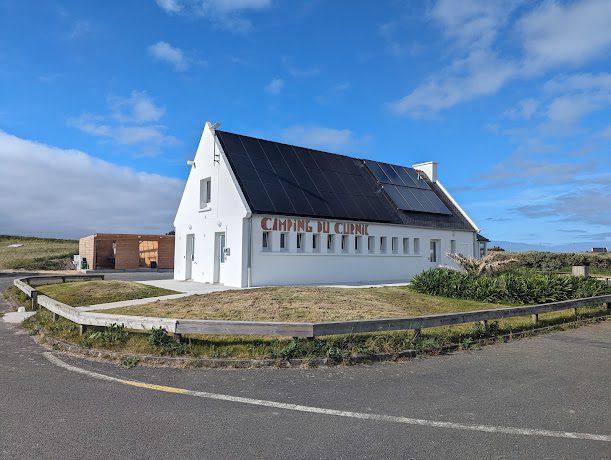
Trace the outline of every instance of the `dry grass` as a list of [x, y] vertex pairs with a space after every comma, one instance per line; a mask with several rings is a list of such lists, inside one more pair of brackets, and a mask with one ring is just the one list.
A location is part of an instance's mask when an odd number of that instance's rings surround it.
[[[78, 241], [58, 239], [28, 237], [4, 235], [0, 235], [0, 269], [49, 270], [60, 270], [72, 268], [71, 263], [72, 256], [78, 253]], [[23, 244], [23, 247], [13, 248], [7, 247], [13, 244]]]
[[354, 288], [298, 287], [275, 287], [217, 292], [109, 310], [105, 313], [196, 319], [248, 320], [253, 321], [286, 321], [309, 322], [400, 317], [505, 307], [505, 305], [466, 300], [437, 297], [416, 293], [404, 287]]
[[40, 292], [60, 302], [76, 307], [104, 303], [153, 297], [172, 294], [176, 294], [178, 292], [165, 289], [134, 282], [112, 280], [106, 281], [97, 281], [74, 282], [45, 285], [37, 287]]

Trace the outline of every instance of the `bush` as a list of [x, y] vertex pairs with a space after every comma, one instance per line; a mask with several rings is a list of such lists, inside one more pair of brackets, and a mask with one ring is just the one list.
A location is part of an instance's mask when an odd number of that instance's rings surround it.
[[156, 328], [153, 327], [148, 337], [148, 343], [157, 351], [161, 354], [178, 355], [184, 354], [188, 352], [188, 348], [187, 345], [175, 342], [173, 338], [168, 335], [166, 330], [162, 327]]
[[523, 273], [519, 271], [506, 272], [495, 276], [481, 276], [462, 273], [451, 270], [437, 268], [426, 271], [414, 277], [411, 283], [411, 288], [420, 293], [453, 298], [459, 298], [490, 302], [507, 302], [521, 304], [534, 304], [558, 301], [607, 294], [611, 294], [611, 288], [600, 281], [590, 278], [534, 273]]
[[86, 334], [82, 341], [82, 346], [91, 347], [98, 345], [110, 347], [126, 343], [128, 339], [129, 335], [123, 324], [118, 324], [114, 323], [106, 327], [101, 331], [97, 331]]
[[544, 271], [558, 271], [572, 266], [581, 265], [589, 265], [593, 268], [604, 270], [611, 270], [611, 254], [579, 253], [557, 253], [532, 251], [521, 253], [495, 253], [496, 257], [500, 259], [510, 258], [518, 260], [517, 265]]

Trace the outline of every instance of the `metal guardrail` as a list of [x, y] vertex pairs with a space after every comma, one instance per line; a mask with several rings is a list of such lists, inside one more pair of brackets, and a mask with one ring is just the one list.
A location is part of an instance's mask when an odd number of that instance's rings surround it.
[[203, 334], [278, 336], [301, 337], [309, 338], [330, 335], [405, 330], [412, 330], [477, 322], [482, 322], [486, 325], [488, 321], [531, 315], [536, 323], [539, 314], [583, 307], [593, 307], [603, 305], [609, 308], [611, 301], [611, 295], [607, 295], [528, 306], [493, 309], [392, 319], [358, 320], [335, 322], [305, 323], [209, 320], [193, 320], [94, 313], [82, 311], [43, 295], [39, 295], [37, 290], [31, 285], [31, 281], [38, 282], [43, 279], [60, 278], [64, 282], [74, 281], [96, 277], [103, 279], [103, 275], [80, 275], [60, 277], [31, 277], [14, 280], [14, 285], [31, 298], [33, 307], [42, 306], [57, 315], [79, 324], [82, 332], [88, 327], [103, 327], [115, 324], [123, 324], [125, 328], [137, 331], [145, 331], [160, 327], [179, 338], [183, 334]]

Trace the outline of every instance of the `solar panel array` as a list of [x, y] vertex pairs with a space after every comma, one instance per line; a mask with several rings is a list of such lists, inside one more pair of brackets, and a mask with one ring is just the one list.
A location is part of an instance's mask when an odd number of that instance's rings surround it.
[[383, 222], [398, 222], [398, 218], [386, 201], [378, 187], [360, 161], [346, 156], [336, 155], [216, 130], [217, 135], [250, 207], [253, 212]]
[[445, 205], [437, 195], [430, 187], [426, 181], [420, 178], [418, 173], [415, 169], [373, 161], [365, 160], [365, 164], [377, 180], [382, 185], [384, 190], [398, 209], [406, 211], [412, 211], [439, 214], [453, 215]]

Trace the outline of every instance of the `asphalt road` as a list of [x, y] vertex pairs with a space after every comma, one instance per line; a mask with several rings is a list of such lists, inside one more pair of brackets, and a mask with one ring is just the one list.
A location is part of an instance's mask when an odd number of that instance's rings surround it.
[[[0, 323], [0, 457], [5, 458], [265, 458], [287, 457], [300, 458], [611, 458], [611, 393], [611, 322], [446, 356], [380, 365], [312, 369], [192, 370], [139, 367], [129, 370], [54, 353], [62, 362], [77, 369], [67, 369], [49, 361], [43, 349], [17, 327]], [[324, 413], [326, 409], [399, 417], [403, 419], [381, 419]], [[606, 436], [606, 440], [570, 439], [563, 431]], [[131, 381], [167, 386], [160, 391], [124, 382]], [[494, 431], [500, 427], [524, 428], [520, 435]], [[289, 403], [308, 407], [306, 412], [274, 403]], [[173, 387], [207, 393], [179, 394]], [[0, 288], [11, 282], [10, 278], [0, 278]], [[537, 429], [558, 432], [552, 438]], [[252, 398], [273, 404], [252, 403]], [[437, 422], [455, 422], [450, 427]], [[464, 426], [485, 426], [467, 430]], [[423, 426], [412, 419], [428, 422]]]

